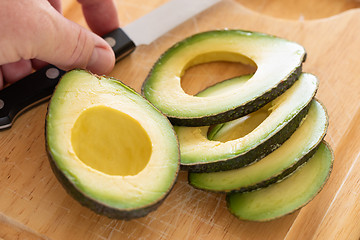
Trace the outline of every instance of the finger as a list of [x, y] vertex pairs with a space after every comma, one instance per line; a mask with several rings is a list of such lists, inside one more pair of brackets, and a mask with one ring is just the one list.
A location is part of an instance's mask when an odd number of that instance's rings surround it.
[[33, 57], [53, 64], [65, 70], [69, 70], [75, 68], [86, 68], [93, 72], [101, 75], [109, 73], [112, 69], [115, 63], [115, 56], [110, 46], [100, 37], [65, 18], [53, 9], [47, 9], [47, 15], [50, 19], [46, 20], [52, 24], [38, 26], [43, 34], [39, 37], [38, 35], [32, 39], [35, 43], [34, 48], [32, 51], [38, 53]]
[[[40, 69], [43, 67], [45, 67], [48, 63], [45, 62], [37, 59], [33, 59], [31, 60], [32, 66], [35, 70]], [[62, 13], [61, 0], [48, 0], [48, 1], [51, 5], [53, 7], [60, 13]]]
[[45, 43], [39, 46], [37, 58], [55, 65], [65, 70], [69, 70], [73, 68], [86, 68], [95, 73], [100, 74], [107, 74], [113, 69], [115, 62], [115, 56], [110, 46], [101, 38], [95, 34], [70, 21], [59, 15], [55, 22], [56, 27], [49, 30], [54, 32], [50, 34], [57, 37], [54, 41], [53, 50], [44, 48], [43, 47]]
[[46, 67], [44, 66], [48, 65], [48, 63], [44, 61], [42, 61], [38, 59], [32, 59], [31, 61], [33, 69], [37, 70], [43, 68], [41, 67]]
[[3, 89], [4, 84], [4, 80], [3, 79], [1, 65], [0, 68], [0, 90]]
[[115, 4], [113, 0], [77, 0], [82, 6], [83, 13], [88, 25], [92, 31], [101, 36], [119, 27], [119, 24], [117, 10]]
[[115, 62], [115, 57], [111, 48], [103, 39], [91, 32], [71, 22], [64, 18], [59, 18], [59, 26], [55, 29], [60, 30], [53, 33], [53, 35], [57, 35], [57, 40], [55, 40], [54, 47], [55, 51], [53, 52], [49, 49], [39, 47], [37, 58], [55, 65], [65, 70], [69, 70], [75, 68], [86, 68], [95, 73], [100, 74], [107, 74], [113, 69]]
[[[0, 38], [0, 65], [5, 63], [18, 61], [21, 59], [38, 59], [55, 65], [65, 70], [69, 70], [73, 68], [86, 68], [95, 73], [100, 74], [108, 74], [112, 69], [115, 62], [115, 56], [110, 46], [102, 38], [69, 20], [64, 17], [52, 7], [48, 1], [42, 0], [36, 0], [32, 1], [22, 0], [15, 1], [9, 0], [0, 0], [0, 19], [13, 19], [15, 27], [12, 25], [0, 24], [0, 32], [8, 33]], [[14, 16], [18, 16], [21, 11], [21, 17], [14, 18]]]
[[16, 62], [2, 65], [2, 69], [3, 81], [10, 84], [15, 82], [23, 78], [28, 75], [32, 72], [32, 66], [30, 60], [25, 60], [23, 59]]
[[52, 6], [53, 7], [60, 13], [62, 13], [61, 0], [48, 0], [48, 1]]

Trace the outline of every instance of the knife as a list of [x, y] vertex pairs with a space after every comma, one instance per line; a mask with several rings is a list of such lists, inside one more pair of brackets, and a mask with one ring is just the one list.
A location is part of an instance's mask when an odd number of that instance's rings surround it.
[[[122, 28], [119, 28], [103, 36], [102, 36], [112, 48], [115, 54], [116, 61], [120, 60], [128, 55], [135, 50], [136, 46], [149, 44], [164, 34], [185, 21], [222, 0], [171, 0], [144, 16]], [[43, 68], [10, 85], [0, 91], [0, 129], [10, 128], [18, 115], [26, 110], [39, 103], [49, 99], [61, 77], [66, 72], [53, 65], [48, 65]]]

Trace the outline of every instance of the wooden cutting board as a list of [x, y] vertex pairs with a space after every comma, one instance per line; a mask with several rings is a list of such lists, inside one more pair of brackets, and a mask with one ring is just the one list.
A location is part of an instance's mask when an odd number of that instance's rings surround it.
[[[219, 4], [178, 27], [149, 46], [141, 46], [130, 56], [117, 64], [111, 75], [138, 90], [154, 62], [168, 47], [188, 36], [201, 31], [226, 28], [265, 32], [298, 42], [306, 48], [308, 55], [303, 70], [315, 74], [321, 80], [317, 97], [327, 108], [330, 118], [330, 125], [326, 139], [335, 151], [335, 162], [331, 177], [323, 190], [312, 202], [302, 209], [280, 219], [264, 223], [256, 223], [237, 220], [227, 211], [223, 195], [195, 190], [187, 184], [186, 172], [181, 172], [174, 189], [159, 209], [145, 217], [130, 221], [113, 220], [96, 214], [83, 207], [67, 195], [52, 173], [47, 158], [44, 141], [44, 125], [47, 103], [43, 103], [20, 116], [11, 129], [0, 132], [0, 165], [1, 169], [0, 182], [0, 239], [54, 239], [58, 240], [87, 239], [198, 239], [359, 239], [360, 203], [360, 163], [359, 159], [360, 141], [360, 104], [358, 100], [360, 96], [360, 9], [351, 10], [331, 16], [334, 12], [325, 12], [322, 19], [308, 20], [306, 14], [291, 15], [293, 20], [282, 19], [279, 13], [288, 11], [273, 7], [274, 11], [267, 11], [266, 5], [282, 7], [281, 0], [272, 5], [266, 0], [254, 2], [225, 0]], [[252, 70], [237, 64], [215, 63], [188, 70], [183, 83], [184, 89], [190, 93], [195, 93], [212, 83], [236, 74]], [[165, 0], [151, 1], [148, 5], [138, 0], [118, 0], [120, 18], [123, 26], [167, 1]], [[63, 13], [69, 18], [85, 26], [78, 5], [71, 0], [66, 0]], [[323, 9], [333, 9], [329, 4]], [[288, 5], [289, 9], [296, 5]], [[245, 5], [257, 11], [250, 10]]]

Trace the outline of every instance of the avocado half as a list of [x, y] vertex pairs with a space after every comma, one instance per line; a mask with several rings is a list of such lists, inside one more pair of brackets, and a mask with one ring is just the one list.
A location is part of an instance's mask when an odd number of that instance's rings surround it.
[[[174, 125], [189, 126], [206, 126], [226, 122], [243, 116], [260, 108], [287, 90], [298, 78], [301, 72], [301, 67], [306, 55], [305, 49], [299, 44], [277, 37], [261, 33], [236, 30], [218, 30], [196, 34], [176, 44], [164, 53], [154, 65], [142, 87], [142, 94], [170, 119]], [[224, 94], [215, 96], [199, 97], [186, 94], [181, 86], [181, 77], [187, 68], [199, 64], [214, 61], [223, 61], [240, 62], [256, 66], [258, 71], [241, 87], [232, 89]]]
[[[290, 89], [274, 100], [249, 116], [237, 119], [227, 123], [214, 126], [209, 132], [209, 126], [205, 127], [190, 127], [178, 126], [174, 128], [179, 138], [181, 157], [181, 165], [182, 169], [192, 172], [215, 172], [229, 170], [246, 166], [261, 159], [279, 147], [294, 133], [307, 114], [318, 87], [318, 80], [314, 75], [307, 73], [302, 73], [299, 78]], [[220, 91], [227, 92], [227, 89], [237, 89], [237, 84], [242, 85], [245, 80], [251, 76], [244, 76], [234, 81], [229, 85], [221, 83], [212, 87], [217, 89], [212, 92], [209, 89], [208, 95], [216, 94]], [[240, 125], [241, 130], [245, 129], [245, 133], [239, 133], [233, 129], [228, 129]], [[217, 134], [219, 137], [215, 140], [208, 137], [208, 133], [213, 136]], [[206, 95], [206, 89], [201, 95]], [[234, 134], [229, 136], [226, 133]], [[224, 136], [223, 140], [220, 136]]]
[[[309, 111], [305, 119], [299, 127], [286, 142], [277, 149], [259, 161], [251, 165], [245, 167], [227, 171], [208, 173], [189, 173], [188, 178], [189, 184], [196, 188], [210, 191], [223, 192], [235, 191], [240, 192], [250, 191], [266, 187], [276, 182], [280, 181], [291, 174], [303, 164], [311, 158], [318, 148], [326, 133], [328, 125], [328, 116], [325, 108], [321, 103], [314, 99], [311, 104]], [[241, 124], [226, 129], [233, 132], [237, 130], [240, 131], [243, 129]], [[217, 139], [218, 135], [214, 135], [212, 139]], [[223, 135], [229, 134], [229, 132], [222, 132]]]
[[147, 100], [125, 85], [118, 81], [104, 77], [99, 77], [83, 70], [73, 70], [64, 75], [58, 85], [50, 101], [46, 121], [46, 144], [51, 166], [56, 176], [70, 195], [82, 204], [99, 214], [105, 215], [111, 218], [128, 219], [142, 217], [158, 207], [172, 189], [179, 171], [179, 152], [177, 138], [172, 126], [166, 117], [150, 104]]

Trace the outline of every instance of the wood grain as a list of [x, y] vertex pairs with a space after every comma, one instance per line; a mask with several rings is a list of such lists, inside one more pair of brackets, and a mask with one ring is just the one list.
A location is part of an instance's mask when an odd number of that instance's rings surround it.
[[310, 20], [330, 17], [351, 9], [360, 7], [360, 2], [356, 0], [348, 0], [344, 1], [334, 0], [301, 1], [293, 0], [283, 1], [285, 0], [254, 0], [250, 1], [246, 0], [236, 0], [244, 6], [259, 13], [266, 15], [284, 19], [301, 20]]
[[33, 230], [27, 227], [27, 226], [15, 221], [12, 219], [6, 216], [1, 214], [0, 217], [0, 239], [14, 239], [22, 240], [20, 239], [35, 240], [47, 240], [48, 238], [37, 233]]
[[[358, 226], [360, 219], [359, 203], [360, 177], [356, 170], [359, 168], [360, 110], [359, 54], [360, 50], [360, 13], [359, 9], [347, 10], [358, 6], [357, 1], [293, 1], [275, 0], [238, 1], [224, 0], [223, 2], [178, 27], [148, 46], [141, 46], [129, 57], [118, 63], [110, 75], [120, 80], [139, 91], [142, 83], [156, 59], [170, 46], [188, 36], [202, 31], [226, 28], [235, 28], [268, 33], [298, 42], [306, 48], [308, 57], [303, 70], [315, 74], [320, 79], [320, 87], [316, 97], [327, 107], [330, 118], [330, 125], [326, 139], [335, 150], [335, 163], [331, 177], [322, 192], [307, 206], [292, 214], [271, 222], [261, 223], [239, 221], [227, 211], [223, 194], [201, 192], [187, 185], [187, 176], [185, 172], [181, 172], [175, 187], [162, 206], [156, 211], [143, 218], [130, 221], [113, 220], [100, 216], [81, 206], [68, 195], [52, 174], [46, 155], [44, 140], [44, 125], [47, 103], [41, 104], [20, 116], [11, 129], [0, 132], [0, 164], [2, 171], [0, 178], [0, 238], [7, 239], [118, 239], [229, 239], [359, 239], [360, 233]], [[234, 75], [255, 70], [238, 64], [213, 63], [208, 65], [199, 66], [188, 71], [182, 83], [185, 90], [193, 94], [211, 84]], [[119, 16], [122, 25], [132, 22], [166, 1], [162, 0], [143, 1], [137, 0], [118, 0]], [[63, 5], [63, 12], [66, 17], [86, 27], [79, 4], [72, 0], [64, 0]], [[311, 5], [316, 11], [308, 11], [310, 2], [316, 5]]]

